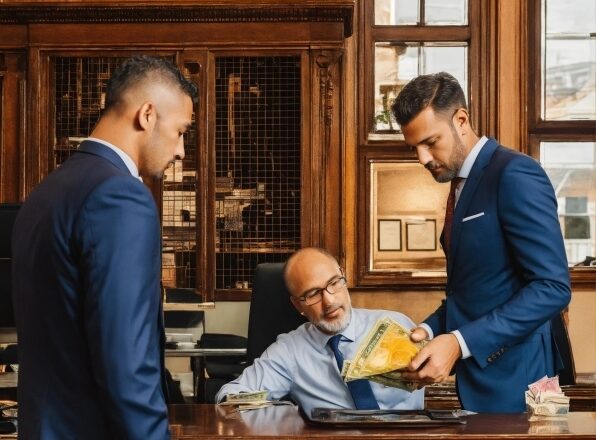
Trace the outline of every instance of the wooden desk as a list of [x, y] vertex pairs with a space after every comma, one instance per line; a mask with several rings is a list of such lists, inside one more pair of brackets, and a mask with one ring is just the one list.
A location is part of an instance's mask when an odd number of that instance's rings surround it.
[[584, 438], [596, 438], [596, 412], [582, 412], [570, 413], [568, 420], [557, 423], [528, 422], [526, 414], [501, 414], [468, 416], [466, 425], [447, 427], [405, 429], [399, 428], [377, 429], [336, 429], [309, 425], [303, 418], [296, 407], [282, 406], [270, 407], [258, 410], [228, 414], [220, 407], [213, 405], [172, 405], [170, 409], [170, 421], [173, 440], [192, 439], [248, 439], [271, 438], [296, 439], [300, 438], [339, 439], [380, 439], [419, 440], [423, 438], [442, 439], [459, 439], [463, 438], [488, 439], [501, 439], [559, 438], [563, 437]]

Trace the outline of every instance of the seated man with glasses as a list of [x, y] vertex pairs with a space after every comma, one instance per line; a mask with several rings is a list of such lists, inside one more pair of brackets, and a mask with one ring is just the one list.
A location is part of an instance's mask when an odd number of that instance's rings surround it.
[[246, 368], [240, 377], [222, 387], [215, 399], [219, 403], [229, 394], [266, 390], [270, 399], [280, 399], [288, 394], [309, 416], [313, 407], [356, 409], [422, 409], [424, 405], [424, 390], [418, 390], [411, 393], [364, 380], [358, 380], [345, 383], [340, 376], [343, 359], [353, 359], [360, 344], [377, 320], [388, 316], [408, 329], [415, 328], [414, 322], [399, 312], [381, 310], [353, 309], [343, 272], [334, 257], [322, 249], [314, 248], [304, 248], [293, 254], [286, 263], [284, 270], [284, 278], [290, 294], [290, 300], [299, 312], [307, 317], [309, 321], [293, 331], [278, 336], [277, 340], [250, 366]]

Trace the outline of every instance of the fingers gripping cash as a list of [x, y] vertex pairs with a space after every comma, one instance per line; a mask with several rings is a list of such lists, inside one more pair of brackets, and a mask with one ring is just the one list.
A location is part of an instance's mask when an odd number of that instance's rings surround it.
[[363, 378], [389, 386], [412, 392], [419, 387], [415, 380], [409, 380], [404, 377], [404, 371], [410, 364], [412, 360], [428, 343], [425, 339], [414, 343], [411, 338], [411, 332], [398, 323], [389, 318], [385, 318], [376, 322], [359, 348], [355, 357], [351, 360], [345, 360], [341, 374], [346, 382]]

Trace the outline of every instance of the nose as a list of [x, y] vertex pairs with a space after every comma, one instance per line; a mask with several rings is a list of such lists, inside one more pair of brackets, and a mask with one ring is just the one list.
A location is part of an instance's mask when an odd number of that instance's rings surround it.
[[185, 155], [184, 146], [184, 141], [183, 136], [181, 136], [176, 147], [175, 154], [176, 154], [176, 158], [177, 160], [181, 160], [184, 159]]
[[331, 305], [335, 302], [334, 295], [330, 294], [326, 289], [324, 289], [322, 295], [322, 301], [325, 306], [327, 306]]
[[420, 164], [424, 166], [433, 160], [432, 154], [426, 149], [422, 147], [416, 147], [416, 153]]

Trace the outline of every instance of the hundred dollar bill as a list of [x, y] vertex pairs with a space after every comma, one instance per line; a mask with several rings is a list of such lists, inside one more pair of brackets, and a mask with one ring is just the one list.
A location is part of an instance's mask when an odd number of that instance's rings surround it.
[[[346, 381], [361, 378], [384, 374], [405, 368], [426, 343], [426, 341], [415, 343], [410, 340], [410, 331], [388, 317], [376, 322], [361, 345], [355, 357], [350, 361], [344, 376]], [[390, 377], [387, 379], [398, 379], [398, 377]]]

